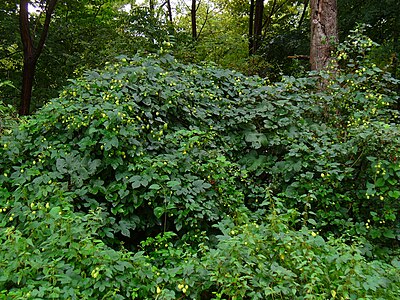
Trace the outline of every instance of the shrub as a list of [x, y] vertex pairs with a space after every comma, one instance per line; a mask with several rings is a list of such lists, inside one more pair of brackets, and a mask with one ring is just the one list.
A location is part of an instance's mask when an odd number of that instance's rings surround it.
[[[0, 226], [5, 229], [0, 232], [0, 290], [5, 296], [20, 299], [44, 297], [82, 299], [116, 298], [160, 299], [195, 298], [211, 299], [334, 298], [396, 299], [399, 295], [398, 259], [393, 259], [399, 238], [399, 168], [397, 156], [400, 141], [397, 105], [398, 97], [392, 90], [397, 81], [365, 60], [355, 65], [349, 60], [351, 71], [339, 69], [334, 73], [322, 73], [323, 90], [317, 75], [297, 79], [289, 77], [268, 87], [260, 77], [247, 77], [235, 72], [218, 69], [214, 66], [182, 65], [170, 56], [126, 57], [102, 71], [93, 71], [72, 82], [63, 92], [34, 115], [23, 120], [0, 137]], [[382, 260], [375, 260], [384, 246], [393, 251]]]
[[[10, 105], [6, 105], [0, 98], [0, 136], [5, 131], [11, 130], [10, 129], [15, 122], [16, 118], [14, 108]], [[4, 86], [8, 86], [14, 88], [14, 87], [10, 81], [4, 81], [0, 82], [0, 89]], [[0, 90], [0, 97], [2, 93]]]
[[276, 194], [283, 194], [292, 208], [296, 207], [303, 212], [304, 219], [310, 218], [314, 226], [341, 235], [346, 232], [349, 236], [364, 235], [378, 243], [392, 247], [397, 245], [400, 237], [399, 214], [399, 164], [398, 160], [399, 138], [399, 98], [395, 91], [398, 81], [371, 63], [366, 54], [375, 44], [365, 36], [357, 35], [341, 46], [338, 56], [340, 68], [320, 74], [324, 83], [324, 89], [316, 89], [311, 86], [318, 77], [305, 79], [284, 78], [283, 82], [267, 87], [261, 87], [257, 101], [247, 107], [244, 117], [233, 111], [231, 123], [243, 128], [247, 126], [248, 130], [245, 139], [250, 143], [247, 148], [247, 153], [240, 162], [246, 165], [250, 177], [259, 176], [258, 186], [268, 181]]
[[[170, 55], [159, 59], [155, 58], [145, 59], [137, 57], [132, 60], [122, 59], [120, 64], [109, 66], [103, 73], [89, 72], [86, 77], [75, 81], [59, 97], [48, 104], [33, 117], [20, 125], [11, 135], [4, 137], [1, 162], [4, 172], [0, 177], [3, 186], [7, 188], [17, 202], [29, 194], [31, 199], [40, 199], [48, 194], [54, 186], [65, 192], [72, 193], [73, 210], [84, 212], [102, 207], [107, 214], [101, 234], [113, 241], [114, 235], [129, 237], [134, 232], [131, 239], [127, 239], [128, 247], [135, 247], [141, 239], [168, 230], [181, 231], [180, 236], [189, 231], [211, 230], [211, 225], [216, 223], [243, 203], [243, 192], [235, 186], [247, 175], [229, 156], [230, 149], [216, 121], [229, 106], [235, 103], [234, 96], [216, 88], [220, 82], [224, 84], [244, 76], [229, 71], [180, 65]], [[230, 93], [237, 92], [229, 86], [225, 89]], [[249, 84], [260, 84], [261, 80], [257, 79]]]
[[400, 295], [398, 269], [399, 261], [395, 258], [390, 265], [379, 261], [367, 261], [358, 247], [354, 244], [349, 246], [339, 239], [325, 239], [316, 232], [303, 227], [299, 230], [294, 230], [288, 224], [297, 215], [295, 211], [284, 209], [284, 214], [271, 213], [262, 223], [249, 222], [236, 226], [228, 221], [224, 222], [219, 225], [224, 234], [218, 237], [218, 244], [204, 256], [202, 264], [206, 270], [208, 281], [204, 280], [214, 291], [215, 299], [327, 299], [395, 299]]
[[70, 199], [60, 191], [52, 190], [53, 195], [42, 199], [44, 202], [30, 202], [22, 201], [14, 202], [2, 207], [0, 223], [3, 228], [0, 232], [0, 296], [6, 299], [129, 299], [138, 295], [138, 287], [143, 280], [148, 280], [149, 286], [154, 274], [149, 270], [145, 272], [135, 272], [139, 269], [146, 270], [148, 263], [146, 258], [138, 253], [134, 256], [129, 253], [119, 252], [109, 248], [98, 238], [98, 230], [102, 225], [103, 218], [101, 208], [84, 215], [72, 212]]
[[[212, 225], [244, 204], [255, 211], [266, 187], [271, 188], [276, 195], [283, 193], [292, 206], [304, 212], [304, 218], [316, 213], [316, 226], [330, 232], [356, 234], [380, 239], [389, 245], [396, 241], [399, 234], [398, 218], [399, 170], [397, 159], [399, 136], [397, 97], [392, 88], [395, 80], [373, 65], [360, 61], [355, 70], [354, 61], [349, 61], [352, 73], [340, 69], [334, 74], [323, 74], [326, 85], [324, 90], [315, 90], [316, 78], [286, 78], [281, 82], [268, 86], [258, 77], [246, 77], [238, 73], [218, 69], [212, 66], [181, 65], [168, 55], [160, 57], [121, 59], [119, 64], [111, 65], [102, 72], [88, 72], [85, 77], [76, 80], [55, 99], [8, 137], [4, 137], [2, 160], [3, 169], [10, 178], [0, 177], [15, 195], [34, 193], [40, 198], [42, 189], [37, 187], [50, 181], [75, 195], [74, 210], [87, 211], [101, 206], [108, 214], [103, 229], [103, 235], [113, 240], [114, 235], [130, 237], [125, 241], [135, 248], [143, 238], [168, 230], [179, 231], [181, 237], [190, 231], [212, 231]], [[338, 58], [346, 59], [344, 48]]]

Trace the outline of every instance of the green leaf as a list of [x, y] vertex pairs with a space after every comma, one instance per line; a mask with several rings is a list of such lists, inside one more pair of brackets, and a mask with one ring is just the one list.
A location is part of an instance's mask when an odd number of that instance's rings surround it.
[[153, 210], [155, 216], [159, 219], [164, 213], [164, 208], [162, 207], [158, 207], [154, 208], [154, 212]]
[[67, 173], [66, 164], [66, 160], [61, 158], [60, 158], [56, 160], [56, 165], [57, 171], [61, 173], [62, 174], [63, 174]]
[[53, 218], [58, 219], [60, 215], [58, 214], [61, 212], [61, 208], [57, 206], [54, 207], [53, 206], [49, 212], [49, 215]]
[[134, 175], [129, 178], [129, 180], [131, 183], [132, 188], [134, 189], [139, 188], [142, 184], [142, 186], [146, 186], [148, 182], [142, 176], [138, 175]]
[[161, 186], [157, 184], [154, 184], [150, 185], [149, 189], [156, 190], [162, 189], [161, 188]]
[[384, 236], [391, 239], [395, 239], [396, 237], [396, 236], [393, 230], [388, 229], [383, 232], [383, 236]]
[[167, 183], [167, 187], [175, 187], [181, 184], [181, 182], [176, 180], [171, 180], [173, 181], [168, 181]]
[[375, 183], [376, 187], [381, 187], [385, 186], [385, 180], [382, 178], [378, 178]]
[[400, 191], [396, 190], [392, 191], [390, 191], [388, 192], [389, 196], [395, 199], [399, 199], [400, 197]]
[[88, 166], [88, 170], [90, 174], [94, 174], [99, 166], [101, 165], [101, 160], [99, 159], [95, 159], [91, 161], [90, 161]]

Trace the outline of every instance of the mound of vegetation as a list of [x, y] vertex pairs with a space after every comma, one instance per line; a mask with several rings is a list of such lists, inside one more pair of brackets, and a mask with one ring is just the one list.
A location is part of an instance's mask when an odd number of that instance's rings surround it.
[[[5, 131], [9, 131], [12, 126], [15, 123], [16, 119], [14, 108], [10, 105], [6, 105], [0, 98], [0, 136]], [[0, 96], [2, 95], [3, 91], [2, 92], [3, 86], [8, 86], [14, 88], [14, 86], [8, 81], [0, 81]]]
[[[0, 294], [11, 299], [267, 299], [278, 297], [289, 299], [361, 298], [370, 299], [395, 299], [400, 296], [398, 247], [399, 231], [400, 166], [397, 158], [400, 139], [395, 81], [384, 72], [358, 56], [372, 46], [371, 40], [358, 38], [358, 44], [351, 41], [341, 47], [337, 71], [307, 78], [286, 78], [281, 82], [268, 86], [260, 77], [251, 77], [210, 66], [182, 65], [169, 55], [131, 58], [121, 57], [119, 63], [107, 66], [104, 71], [93, 71], [72, 82], [59, 96], [1, 138], [0, 161], [0, 228]], [[354, 44], [360, 47], [354, 51], [349, 48]]]

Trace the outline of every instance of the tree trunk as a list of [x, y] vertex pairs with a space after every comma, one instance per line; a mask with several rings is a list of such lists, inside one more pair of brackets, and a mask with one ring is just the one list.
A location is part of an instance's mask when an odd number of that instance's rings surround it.
[[34, 73], [37, 60], [35, 53], [36, 52], [34, 48], [32, 38], [29, 29], [29, 18], [28, 5], [29, 1], [20, 0], [20, 32], [21, 38], [23, 45], [23, 52], [24, 56], [23, 61], [22, 87], [21, 100], [19, 110], [19, 115], [25, 115], [29, 114], [34, 76]]
[[304, 0], [303, 7], [303, 9], [300, 20], [299, 19], [298, 27], [296, 28], [300, 29], [302, 24], [303, 24], [304, 19], [306, 14], [309, 2], [309, 0]]
[[167, 0], [167, 6], [168, 14], [169, 22], [171, 23], [173, 22], [172, 13], [171, 1], [169, 0]]
[[311, 10], [311, 32], [310, 55], [310, 59], [311, 69], [319, 71], [327, 67], [331, 59], [331, 54], [338, 42], [337, 15], [337, 0], [310, 0]]
[[197, 9], [196, 0], [192, 0], [191, 11], [191, 18], [192, 32], [192, 36], [193, 40], [196, 40], [197, 38], [197, 30], [196, 15]]
[[264, 4], [264, 0], [255, 0], [255, 6], [254, 27], [254, 34], [253, 49], [253, 53], [257, 53], [256, 52], [259, 48], [261, 43], [262, 33], [263, 22]]
[[30, 30], [28, 6], [29, 2], [28, 0], [20, 0], [20, 10], [19, 14], [21, 39], [23, 46], [24, 61], [23, 62], [22, 86], [21, 101], [19, 109], [20, 116], [29, 114], [32, 95], [32, 91], [34, 79], [34, 75], [37, 61], [43, 49], [45, 41], [47, 37], [49, 27], [52, 14], [54, 11], [57, 0], [49, 0], [46, 4], [46, 8], [45, 10], [46, 16], [43, 28], [37, 47], [35, 47]]
[[149, 0], [149, 9], [152, 16], [154, 16], [154, 9], [155, 7], [154, 0]]
[[249, 19], [249, 35], [248, 39], [249, 45], [249, 54], [250, 56], [254, 54], [253, 52], [254, 48], [254, 36], [253, 32], [254, 24], [254, 9], [255, 5], [254, 0], [250, 0], [250, 4]]
[[22, 115], [27, 115], [29, 114], [31, 101], [33, 84], [34, 78], [35, 69], [36, 65], [36, 61], [24, 61], [23, 66], [23, 71], [22, 92], [21, 101], [19, 109], [19, 114]]

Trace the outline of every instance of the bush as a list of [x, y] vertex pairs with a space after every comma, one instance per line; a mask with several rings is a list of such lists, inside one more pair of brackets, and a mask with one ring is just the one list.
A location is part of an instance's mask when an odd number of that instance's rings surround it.
[[[211, 299], [334, 298], [396, 299], [399, 295], [398, 259], [392, 257], [398, 252], [400, 175], [397, 158], [400, 141], [395, 80], [367, 61], [346, 61], [351, 49], [343, 48], [339, 58], [347, 68], [299, 79], [289, 77], [268, 87], [260, 77], [248, 77], [212, 66], [182, 65], [169, 55], [125, 58], [101, 71], [93, 71], [72, 82], [58, 97], [0, 137], [0, 226], [1, 257], [0, 291], [6, 297], [39, 299], [43, 297], [83, 299], [116, 298], [160, 299], [195, 298]], [[379, 260], [382, 251], [391, 255]]]
[[214, 288], [215, 299], [273, 299], [277, 298], [290, 299], [395, 299], [400, 295], [398, 269], [399, 260], [394, 259], [390, 265], [377, 261], [367, 262], [358, 248], [354, 245], [350, 246], [337, 239], [325, 239], [316, 232], [303, 227], [299, 230], [294, 230], [287, 224], [293, 217], [294, 211], [286, 210], [285, 214], [271, 214], [263, 223], [250, 222], [237, 226], [227, 222], [220, 224], [220, 228], [225, 234], [219, 237], [218, 245], [206, 254], [202, 264], [207, 272], [209, 285]]
[[[42, 199], [50, 193], [53, 187], [72, 194], [74, 211], [86, 212], [101, 207], [107, 212], [102, 230], [103, 237], [115, 242], [114, 235], [130, 237], [128, 247], [135, 247], [141, 239], [168, 230], [179, 232], [181, 236], [190, 231], [200, 232], [208, 229], [243, 203], [243, 192], [235, 186], [247, 173], [229, 158], [229, 151], [216, 121], [236, 100], [215, 88], [221, 82], [235, 81], [235, 77], [244, 78], [232, 72], [214, 69], [180, 65], [170, 55], [159, 59], [155, 58], [145, 59], [137, 57], [130, 61], [123, 57], [119, 65], [109, 66], [104, 73], [91, 72], [84, 78], [77, 80], [56, 99], [51, 102], [4, 139], [1, 162], [4, 172], [0, 178], [3, 186], [9, 189], [16, 201], [29, 194], [31, 199]], [[220, 101], [222, 96], [231, 98]]]
[[[2, 135], [4, 131], [9, 131], [12, 126], [15, 122], [16, 118], [14, 108], [10, 105], [6, 105], [0, 98], [0, 135]], [[4, 86], [8, 86], [14, 88], [10, 81], [2, 81], [4, 82], [0, 82], [0, 89]], [[0, 90], [0, 97], [2, 93]]]
[[166, 232], [142, 243], [143, 250], [135, 253], [110, 249], [99, 238], [98, 233], [105, 214], [101, 209], [84, 214], [72, 212], [71, 199], [54, 189], [48, 203], [34, 202], [30, 204], [21, 202], [10, 203], [2, 208], [1, 226], [6, 229], [0, 232], [0, 296], [10, 299], [176, 299], [224, 299], [228, 298], [247, 299], [273, 299], [277, 297], [288, 299], [319, 299], [323, 298], [366, 299], [396, 299], [400, 295], [398, 270], [400, 263], [398, 259], [393, 259], [390, 265], [377, 260], [366, 261], [357, 245], [349, 246], [337, 239], [325, 239], [316, 232], [303, 227], [300, 231], [292, 229], [298, 218], [298, 212], [283, 207], [279, 199], [263, 204], [275, 207], [270, 215], [257, 221], [250, 221], [245, 212], [235, 219], [227, 218], [217, 226], [221, 233], [212, 247], [200, 242], [196, 249], [187, 246], [181, 247], [174, 246], [174, 233]]
[[137, 269], [145, 269], [148, 264], [147, 260], [138, 253], [134, 256], [129, 253], [119, 252], [109, 248], [100, 240], [97, 233], [102, 224], [102, 210], [92, 211], [85, 215], [73, 213], [71, 204], [61, 192], [53, 191], [54, 195], [46, 200], [50, 202], [31, 202], [29, 205], [23, 201], [10, 204], [2, 208], [3, 212], [0, 222], [2, 229], [0, 235], [0, 270], [0, 296], [6, 299], [126, 299], [135, 297], [138, 288], [135, 282], [139, 283], [146, 279], [150, 281], [154, 278], [152, 271], [142, 272], [136, 272]]

